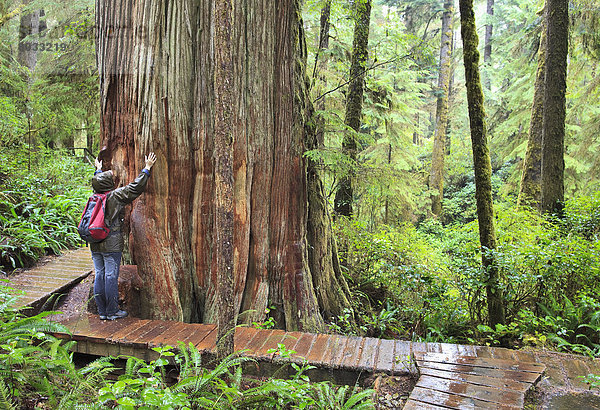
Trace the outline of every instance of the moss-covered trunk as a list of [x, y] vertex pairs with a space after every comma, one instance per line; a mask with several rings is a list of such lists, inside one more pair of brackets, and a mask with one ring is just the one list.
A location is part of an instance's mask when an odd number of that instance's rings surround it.
[[356, 0], [355, 5], [355, 22], [352, 57], [349, 75], [350, 79], [346, 102], [345, 124], [349, 129], [344, 134], [342, 145], [342, 151], [349, 161], [348, 169], [340, 179], [334, 200], [334, 210], [336, 214], [348, 217], [352, 215], [353, 187], [358, 147], [357, 134], [360, 130], [361, 122], [364, 83], [368, 54], [368, 43], [371, 8], [371, 0]]
[[547, 0], [547, 56], [545, 72], [543, 128], [541, 171], [542, 176], [541, 187], [541, 211], [561, 213], [564, 199], [564, 148], [566, 105], [566, 89], [569, 25], [568, 0]]
[[472, 146], [476, 189], [476, 198], [479, 232], [482, 249], [482, 262], [484, 270], [487, 276], [485, 280], [487, 297], [489, 324], [493, 327], [497, 324], [504, 324], [505, 320], [503, 299], [503, 295], [499, 283], [499, 271], [493, 252], [496, 247], [496, 240], [491, 180], [491, 161], [488, 147], [483, 94], [479, 71], [479, 64], [478, 39], [472, 0], [459, 0], [461, 20], [461, 33], [463, 42], [465, 74]]
[[546, 28], [546, 17], [544, 12], [543, 20], [540, 36], [537, 71], [536, 76], [530, 122], [529, 135], [527, 149], [523, 164], [523, 169], [517, 205], [519, 207], [523, 205], [538, 208], [541, 200], [541, 167], [543, 124], [544, 96], [544, 84], [546, 60], [547, 37]]
[[432, 191], [431, 198], [432, 203], [431, 210], [434, 215], [440, 216], [442, 212], [443, 186], [444, 178], [444, 164], [446, 149], [446, 138], [448, 122], [448, 112], [451, 74], [452, 46], [452, 21], [454, 10], [452, 1], [445, 1], [444, 6], [444, 11], [442, 19], [442, 26], [438, 83], [438, 93], [436, 111], [436, 126], [434, 137], [431, 171], [429, 182], [429, 189]]

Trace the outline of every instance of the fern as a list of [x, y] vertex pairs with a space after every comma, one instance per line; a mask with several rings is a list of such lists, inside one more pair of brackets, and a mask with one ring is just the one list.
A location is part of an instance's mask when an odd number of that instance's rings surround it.
[[8, 388], [1, 377], [0, 378], [0, 408], [4, 410], [11, 410], [16, 409], [16, 407], [13, 402], [12, 402], [10, 393]]

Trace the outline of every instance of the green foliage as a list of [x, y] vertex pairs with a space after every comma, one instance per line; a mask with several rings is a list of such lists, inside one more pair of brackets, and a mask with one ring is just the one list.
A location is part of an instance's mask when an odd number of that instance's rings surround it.
[[498, 206], [496, 218], [498, 244], [493, 253], [498, 265], [505, 302], [507, 322], [492, 329], [487, 325], [486, 284], [481, 262], [482, 252], [491, 252], [480, 247], [477, 220], [466, 222], [464, 217], [455, 217], [460, 223], [445, 226], [435, 220], [424, 220], [417, 229], [408, 224], [398, 228], [384, 227], [371, 232], [358, 222], [339, 221], [336, 228], [340, 250], [354, 296], [357, 323], [352, 321], [352, 313], [348, 312], [329, 325], [333, 331], [351, 334], [366, 334], [377, 337], [396, 337], [434, 341], [496, 344], [509, 342], [516, 346], [529, 345], [548, 347], [596, 356], [600, 354], [600, 243], [597, 239], [600, 225], [600, 195], [567, 200], [564, 220], [545, 219], [535, 211], [524, 209], [518, 211], [507, 205]]
[[336, 227], [339, 240], [339, 246], [343, 253], [343, 264], [348, 270], [348, 276], [354, 295], [355, 310], [361, 313], [356, 324], [351, 321], [349, 312], [330, 325], [332, 329], [346, 333], [363, 334], [377, 337], [408, 338], [429, 336], [433, 338], [442, 337], [444, 333], [448, 334], [448, 329], [440, 330], [439, 323], [448, 323], [449, 327], [456, 326], [456, 333], [462, 327], [461, 318], [465, 317], [465, 312], [453, 307], [459, 305], [457, 300], [458, 294], [452, 292], [451, 285], [447, 280], [449, 272], [443, 268], [448, 262], [443, 254], [427, 243], [426, 236], [419, 232], [411, 224], [406, 224], [399, 228], [382, 227], [374, 232], [368, 231], [363, 224], [354, 221], [340, 220]]
[[[242, 387], [249, 382], [242, 377], [242, 364], [255, 361], [238, 352], [217, 363], [213, 370], [201, 367], [200, 354], [193, 344], [185, 345], [179, 342], [177, 354], [168, 346], [153, 349], [160, 355], [157, 359], [148, 363], [132, 357], [128, 358], [125, 372], [115, 383], [109, 383], [98, 391], [100, 404], [109, 405], [116, 403], [122, 409], [186, 408], [207, 408], [230, 409], [263, 408], [319, 408], [361, 409], [374, 408], [371, 400], [372, 390], [359, 391], [356, 387], [350, 391], [348, 386], [336, 387], [326, 382], [312, 383], [304, 373], [310, 366], [291, 363], [296, 373], [289, 379], [270, 379], [264, 382], [254, 381], [254, 386]], [[173, 384], [168, 384], [166, 378], [166, 367], [174, 362], [179, 368], [179, 379]], [[278, 351], [281, 357], [289, 358], [295, 353], [280, 345]]]
[[585, 376], [580, 376], [578, 377], [582, 378], [584, 383], [588, 384], [590, 390], [592, 389], [596, 389], [600, 388], [600, 375], [593, 374], [589, 374]]
[[103, 382], [106, 374], [115, 369], [105, 357], [97, 360], [82, 368], [77, 368], [73, 362], [70, 348], [74, 342], [65, 343], [47, 334], [54, 331], [67, 332], [65, 327], [57, 323], [46, 321], [45, 317], [56, 312], [44, 312], [30, 318], [10, 307], [15, 298], [8, 288], [3, 287], [0, 292], [0, 404], [4, 404], [5, 408], [11, 408], [12, 403], [22, 408], [25, 402], [45, 401], [51, 408], [62, 409], [71, 409], [78, 403], [93, 402], [98, 384]]
[[[89, 166], [63, 152], [57, 152], [42, 150], [29, 153], [23, 148], [0, 148], [0, 217], [1, 236], [0, 241], [0, 261], [5, 269], [27, 266], [46, 253], [60, 254], [62, 250], [79, 245], [81, 241], [76, 229], [86, 199], [90, 192], [88, 187]], [[33, 172], [27, 171], [33, 161]]]

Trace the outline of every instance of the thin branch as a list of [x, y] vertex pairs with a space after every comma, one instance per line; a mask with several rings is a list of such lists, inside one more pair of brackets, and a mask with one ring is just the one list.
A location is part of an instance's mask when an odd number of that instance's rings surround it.
[[25, 3], [23, 3], [10, 12], [1, 17], [0, 18], [0, 28], [7, 22], [21, 13], [25, 6]]
[[402, 56], [393, 58], [389, 60], [379, 63], [375, 64], [375, 60], [370, 67], [366, 68], [361, 72], [356, 74], [356, 75], [345, 82], [339, 85], [332, 89], [325, 92], [313, 100], [313, 103], [315, 103], [322, 98], [329, 94], [334, 92], [350, 83], [351, 81], [369, 71], [386, 64], [398, 61], [399, 60], [410, 57], [415, 49], [419, 48], [425, 41], [423, 38], [419, 43], [412, 48], [408, 53]]

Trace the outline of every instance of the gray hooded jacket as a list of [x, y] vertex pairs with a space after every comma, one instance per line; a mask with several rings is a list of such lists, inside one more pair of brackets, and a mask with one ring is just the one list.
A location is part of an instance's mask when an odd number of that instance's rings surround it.
[[105, 212], [105, 224], [110, 228], [110, 233], [108, 237], [101, 242], [95, 243], [90, 243], [90, 248], [92, 252], [123, 252], [124, 242], [122, 234], [122, 228], [124, 216], [124, 207], [135, 199], [144, 192], [150, 172], [144, 169], [135, 180], [126, 186], [119, 188], [113, 190], [114, 184], [112, 172], [103, 172], [95, 174], [92, 180], [92, 185], [94, 192], [99, 193], [110, 192], [107, 196]]

